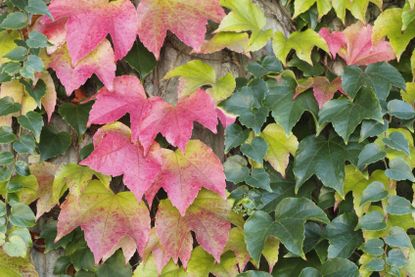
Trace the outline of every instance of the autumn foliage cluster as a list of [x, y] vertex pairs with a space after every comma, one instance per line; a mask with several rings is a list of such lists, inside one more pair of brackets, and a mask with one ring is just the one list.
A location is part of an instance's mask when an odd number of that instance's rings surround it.
[[[112, 0], [6, 0], [0, 16], [0, 253], [0, 276], [39, 276], [30, 256], [59, 250], [61, 254], [54, 267], [54, 274], [73, 276], [375, 276], [415, 276], [413, 183], [415, 162], [414, 138], [415, 100], [415, 0], [385, 3], [381, 0], [305, 0], [277, 1], [273, 5], [285, 19], [273, 23], [276, 11], [268, 7], [272, 1], [232, 0]], [[165, 76], [150, 75], [158, 63], [169, 56], [163, 55], [166, 39], [180, 40], [192, 60], [170, 69]], [[225, 128], [224, 161], [205, 143], [193, 137], [195, 123], [217, 135]], [[238, 76], [229, 72], [220, 76], [204, 57], [220, 51], [238, 57]], [[173, 79], [178, 83], [174, 100], [162, 96], [163, 92], [146, 91], [151, 76], [157, 82]], [[76, 153], [76, 162], [61, 162], [71, 151]]]

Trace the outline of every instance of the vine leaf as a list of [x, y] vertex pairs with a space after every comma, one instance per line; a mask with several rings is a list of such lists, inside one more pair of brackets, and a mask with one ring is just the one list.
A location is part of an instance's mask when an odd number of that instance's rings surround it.
[[293, 48], [296, 52], [298, 58], [312, 65], [311, 54], [313, 48], [317, 47], [329, 53], [329, 49], [327, 44], [325, 40], [321, 37], [316, 32], [311, 29], [308, 29], [304, 31], [297, 31], [292, 33], [287, 37], [281, 32], [275, 32], [273, 38], [272, 46], [275, 54], [278, 59], [285, 65], [287, 56]]
[[343, 194], [344, 166], [345, 161], [348, 159], [348, 152], [347, 148], [341, 140], [337, 136], [332, 136], [326, 140], [325, 138], [310, 136], [301, 141], [297, 152], [293, 170], [296, 180], [296, 191], [314, 174], [322, 181], [325, 187], [326, 186], [334, 189], [341, 194]]
[[377, 121], [383, 123], [381, 108], [378, 100], [373, 90], [369, 88], [363, 87], [358, 93], [353, 102], [346, 98], [341, 98], [332, 100], [326, 103], [319, 113], [319, 121], [322, 127], [331, 122], [335, 130], [343, 139], [347, 143], [350, 136], [361, 122], [366, 119], [372, 119]]
[[372, 25], [364, 25], [359, 22], [349, 26], [342, 32], [335, 32], [331, 33], [325, 28], [320, 31], [320, 35], [326, 40], [329, 46], [332, 56], [335, 57], [337, 53], [346, 61], [347, 65], [366, 65], [379, 62], [392, 60], [396, 57], [389, 42], [382, 40], [372, 42]]
[[218, 121], [216, 107], [213, 100], [203, 89], [199, 89], [192, 95], [179, 99], [178, 103], [174, 106], [160, 98], [153, 98], [149, 109], [140, 125], [139, 138], [143, 146], [146, 153], [153, 142], [157, 134], [161, 133], [169, 143], [183, 150], [191, 137], [193, 128], [193, 122], [197, 122], [206, 127], [214, 133], [216, 133], [216, 128]]
[[213, 276], [235, 276], [239, 273], [236, 258], [231, 252], [227, 252], [223, 254], [219, 263], [216, 262], [213, 257], [203, 250], [203, 247], [197, 246], [193, 251], [189, 262], [187, 271], [190, 276], [209, 276], [209, 272], [215, 275]]
[[292, 129], [300, 119], [303, 114], [307, 111], [310, 112], [316, 122], [316, 116], [318, 112], [318, 105], [311, 93], [305, 92], [296, 97], [295, 96], [296, 81], [291, 78], [283, 78], [278, 81], [268, 81], [269, 94], [265, 100], [266, 105], [272, 110], [272, 116], [277, 123], [282, 126], [287, 134], [291, 133]]
[[305, 257], [303, 252], [304, 232], [304, 226], [305, 222], [311, 220], [321, 222], [326, 224], [330, 222], [325, 213], [315, 203], [308, 199], [304, 198], [298, 198], [286, 197], [277, 206], [275, 210], [275, 220], [267, 213], [263, 211], [257, 211], [249, 217], [244, 226], [244, 231], [248, 252], [255, 261], [259, 261], [266, 239], [270, 236], [274, 236], [279, 239], [290, 252], [298, 256]]
[[340, 49], [346, 44], [346, 40], [345, 36], [343, 32], [335, 31], [331, 32], [328, 28], [324, 27], [320, 29], [319, 34], [320, 36], [324, 38], [328, 45], [330, 53], [334, 59], [336, 56]]
[[167, 0], [162, 2], [150, 0], [144, 0], [139, 3], [137, 10], [138, 14], [138, 35], [141, 41], [147, 49], [153, 53], [158, 60], [161, 52], [160, 51], [166, 36], [168, 30], [175, 34], [179, 39], [197, 51], [199, 51], [204, 41], [206, 30], [207, 21], [209, 19], [215, 22], [220, 22], [225, 15], [224, 11], [220, 5], [218, 0], [207, 0], [202, 2], [197, 0], [184, 1], [178, 0]]
[[95, 102], [89, 114], [88, 125], [95, 124], [103, 124], [110, 123], [121, 118], [128, 113], [130, 116], [131, 129], [132, 133], [132, 138], [136, 140], [138, 138], [139, 126], [149, 106], [149, 101], [148, 101], [143, 87], [138, 78], [134, 76], [123, 75], [125, 76], [119, 76], [114, 79], [114, 88], [111, 92], [105, 87], [98, 91]]
[[98, 263], [101, 259], [105, 262], [117, 249], [122, 248], [127, 262], [133, 256], [136, 249], [141, 255], [148, 240], [150, 229], [150, 219], [149, 212], [144, 202], [137, 202], [134, 196], [131, 192], [123, 192], [115, 194], [100, 182], [96, 180], [92, 181], [81, 195], [79, 199], [70, 195], [61, 206], [61, 211], [58, 218], [56, 242], [64, 236], [68, 234], [79, 226], [84, 232], [85, 238], [88, 245], [94, 255], [95, 262]]
[[[113, 1], [105, 0], [96, 0], [94, 1], [82, 0], [75, 2], [68, 0], [52, 0], [48, 8], [55, 20], [66, 20], [66, 39], [70, 56], [74, 65], [80, 61], [95, 49], [105, 38], [110, 33], [115, 50], [115, 59], [118, 60], [124, 57], [132, 47], [136, 38], [137, 20], [137, 13], [133, 4], [128, 0], [117, 0]], [[45, 17], [44, 20], [50, 20]]]
[[386, 10], [379, 15], [375, 21], [372, 35], [372, 39], [375, 43], [380, 40], [386, 36], [389, 40], [392, 47], [396, 55], [398, 60], [406, 48], [409, 43], [415, 36], [415, 21], [413, 21], [407, 27], [405, 31], [402, 31], [402, 9], [398, 8], [392, 8]]
[[295, 156], [298, 146], [298, 141], [296, 137], [292, 134], [286, 134], [284, 129], [277, 124], [273, 123], [268, 125], [267, 125], [261, 133], [260, 136], [264, 139], [268, 146], [264, 159], [270, 163], [273, 168], [283, 176], [285, 176], [285, 172], [288, 165], [289, 161], [290, 154]]
[[11, 257], [5, 253], [1, 248], [0, 251], [0, 272], [5, 276], [30, 276], [37, 277], [39, 276], [36, 270], [34, 265], [30, 263], [31, 262], [27, 259], [18, 257]]
[[50, 58], [49, 67], [55, 71], [57, 76], [65, 88], [67, 96], [70, 96], [74, 90], [78, 89], [81, 86], [94, 74], [99, 78], [108, 89], [112, 90], [113, 86], [113, 81], [115, 77], [116, 65], [114, 59], [114, 54], [110, 43], [108, 40], [104, 40], [97, 48], [73, 66], [72, 65], [68, 50], [65, 46], [62, 47], [53, 54]]
[[36, 204], [36, 219], [38, 219], [45, 213], [50, 211], [57, 203], [53, 198], [53, 184], [56, 172], [58, 167], [52, 163], [44, 162], [42, 163], [30, 164], [30, 170], [31, 174], [35, 176], [37, 180], [39, 187], [38, 192], [39, 198]]
[[303, 13], [307, 11], [315, 4], [317, 5], [317, 9], [319, 17], [319, 19], [330, 11], [332, 7], [330, 0], [296, 0], [294, 3], [294, 13], [293, 18], [294, 18]]
[[[264, 30], [266, 23], [266, 18], [262, 10], [251, 0], [221, 0], [221, 5], [229, 9], [230, 11], [221, 22], [218, 28], [215, 32], [215, 36], [210, 41], [206, 42], [206, 45], [217, 50], [220, 50], [226, 47], [237, 50], [237, 52], [243, 52], [247, 53], [251, 51], [256, 51], [264, 47], [272, 35], [272, 29]], [[243, 32], [250, 32], [250, 36], [248, 41], [246, 41], [248, 34]], [[234, 46], [238, 40], [240, 43], [239, 47]]]
[[231, 208], [229, 203], [214, 193], [202, 189], [197, 198], [189, 208], [185, 216], [181, 216], [178, 210], [167, 200], [162, 200], [159, 205], [156, 217], [156, 230], [162, 246], [167, 254], [172, 258], [175, 263], [180, 259], [185, 268], [190, 258], [193, 247], [193, 240], [191, 232], [192, 230], [195, 234], [196, 239], [201, 247], [215, 258], [216, 262], [220, 263], [221, 256], [228, 240], [231, 225], [228, 219]]
[[296, 89], [296, 95], [297, 95], [307, 90], [311, 87], [313, 88], [313, 94], [318, 104], [320, 109], [324, 106], [324, 104], [333, 98], [336, 92], [343, 92], [341, 85], [341, 78], [338, 77], [330, 82], [326, 77], [320, 76], [314, 76], [316, 77], [311, 77], [305, 80], [305, 82], [299, 83]]
[[92, 169], [107, 175], [115, 176], [124, 175], [123, 178], [125, 184], [134, 194], [139, 202], [144, 193], [149, 189], [160, 170], [160, 165], [151, 151], [145, 157], [142, 146], [138, 142], [132, 143], [129, 133], [125, 133], [115, 129], [105, 130], [101, 129], [101, 132], [96, 133], [94, 137], [94, 151], [84, 160], [79, 163], [85, 165]]
[[[159, 189], [162, 188], [166, 191], [171, 202], [178, 210], [183, 217], [188, 207], [192, 204], [201, 188], [206, 188], [225, 197], [226, 186], [225, 179], [224, 170], [220, 160], [213, 152], [210, 148], [198, 140], [190, 140], [187, 145], [185, 151], [178, 150], [174, 151], [162, 148], [158, 150], [156, 154], [161, 162], [161, 170], [156, 180], [146, 194], [146, 198], [151, 204], [155, 196]], [[120, 165], [125, 168], [124, 162]]]
[[199, 60], [193, 60], [185, 64], [177, 67], [168, 72], [164, 77], [164, 79], [169, 79], [175, 77], [180, 77], [179, 93], [181, 97], [194, 93], [199, 88], [205, 86], [209, 86], [211, 87], [205, 91], [218, 103], [231, 96], [236, 86], [235, 79], [230, 72], [221, 78], [217, 79], [216, 73], [213, 67]]

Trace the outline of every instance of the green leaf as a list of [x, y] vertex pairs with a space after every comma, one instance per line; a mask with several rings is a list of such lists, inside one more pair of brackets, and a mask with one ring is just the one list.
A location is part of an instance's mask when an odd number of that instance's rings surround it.
[[415, 19], [415, 11], [408, 2], [406, 2], [403, 8], [402, 15], [402, 31], [405, 31], [408, 27]]
[[210, 273], [216, 276], [235, 276], [238, 271], [236, 266], [237, 262], [236, 259], [230, 251], [222, 255], [221, 258], [220, 263], [216, 262], [213, 257], [206, 252], [199, 246], [198, 246], [193, 250], [192, 255], [189, 261], [187, 271], [191, 276], [195, 276], [206, 277], [210, 276]]
[[133, 46], [130, 51], [124, 59], [132, 68], [136, 70], [136, 72], [140, 74], [141, 79], [144, 80], [149, 73], [153, 70], [157, 63], [157, 61], [152, 53], [145, 48], [143, 44], [138, 40], [136, 40]]
[[312, 267], [307, 267], [303, 269], [298, 276], [299, 277], [319, 277], [321, 276], [320, 272], [316, 269]]
[[34, 14], [44, 15], [48, 15], [51, 19], [52, 17], [52, 16], [48, 10], [46, 3], [45, 4], [44, 0], [28, 0], [28, 6], [24, 9], [28, 12]]
[[302, 60], [312, 64], [311, 56], [312, 48], [317, 47], [329, 53], [328, 47], [326, 41], [313, 30], [312, 29], [308, 29], [304, 31], [297, 31], [290, 34], [288, 38], [281, 32], [278, 31], [274, 33], [272, 41], [272, 45], [275, 56], [285, 65], [287, 56], [293, 48], [296, 52], [297, 56]]
[[247, 166], [247, 161], [241, 156], [237, 155], [229, 157], [226, 161], [225, 160], [224, 167], [225, 175], [227, 180], [236, 184], [244, 181], [249, 175], [249, 170]]
[[125, 259], [122, 253], [123, 252], [119, 250], [107, 260], [107, 261], [99, 267], [96, 273], [97, 276], [102, 277], [111, 277], [115, 276], [120, 277], [128, 277], [132, 276], [132, 271], [131, 266], [128, 262], [126, 263]]
[[36, 143], [32, 135], [22, 135], [17, 141], [13, 143], [13, 149], [18, 153], [26, 153], [31, 154], [35, 152], [36, 147]]
[[365, 230], [376, 231], [382, 230], [386, 228], [386, 224], [384, 220], [384, 216], [378, 211], [371, 211], [359, 219], [359, 223], [358, 226], [363, 229]]
[[296, 191], [314, 174], [321, 180], [324, 186], [332, 188], [343, 195], [344, 164], [348, 156], [348, 151], [342, 140], [336, 136], [332, 136], [327, 139], [320, 137], [316, 137], [313, 135], [303, 139], [300, 143], [299, 146], [294, 163], [293, 171], [296, 178]]
[[354, 214], [350, 213], [344, 213], [332, 220], [326, 227], [326, 235], [330, 243], [328, 250], [328, 258], [334, 258], [338, 257], [343, 258], [349, 258], [354, 252], [356, 248], [360, 246], [363, 241], [362, 235], [360, 231], [354, 231], [357, 223], [357, 218]]
[[327, 102], [319, 112], [319, 121], [322, 126], [330, 122], [331, 122], [335, 130], [343, 139], [347, 143], [351, 134], [355, 131], [356, 127], [365, 119], [372, 119], [382, 123], [383, 121], [380, 105], [375, 95], [371, 89], [362, 88], [357, 95], [353, 102], [346, 98], [340, 98]]
[[387, 63], [377, 63], [373, 64], [370, 64], [363, 73], [362, 69], [356, 66], [348, 66], [344, 68], [344, 72], [342, 76], [342, 87], [347, 94], [353, 98], [354, 98], [363, 86], [367, 86], [373, 88], [380, 100], [386, 100], [393, 85], [394, 86], [402, 89], [406, 88], [405, 81], [399, 71], [391, 65]]
[[406, 48], [409, 43], [415, 36], [415, 22], [412, 22], [403, 32], [402, 20], [402, 16], [403, 10], [400, 8], [389, 8], [384, 11], [376, 18], [372, 32], [372, 39], [374, 43], [380, 41], [383, 37], [387, 36], [392, 47], [394, 51], [397, 56], [398, 60]]
[[275, 221], [273, 221], [269, 214], [259, 210], [249, 217], [244, 226], [244, 232], [247, 249], [251, 256], [255, 261], [259, 261], [267, 237], [271, 235], [279, 239], [290, 252], [298, 256], [304, 257], [303, 247], [304, 235], [304, 225], [306, 221], [311, 220], [325, 223], [329, 223], [327, 216], [321, 209], [310, 200], [305, 198], [291, 198], [290, 197], [282, 200], [277, 206], [275, 212]]
[[394, 196], [389, 196], [387, 203], [386, 210], [388, 214], [395, 215], [401, 215], [410, 214], [414, 209], [412, 206], [411, 202], [410, 202], [405, 198], [400, 196], [392, 195]]
[[362, 124], [361, 123], [361, 128], [359, 142], [363, 141], [369, 137], [374, 137], [384, 132], [388, 129], [389, 125], [388, 121], [384, 120], [384, 122], [382, 123], [372, 120], [364, 120]]
[[28, 83], [24, 83], [25, 87], [26, 90], [29, 94], [36, 102], [38, 105], [39, 107], [41, 103], [41, 99], [45, 96], [47, 87], [46, 86], [45, 82], [41, 79], [39, 79], [34, 87]]
[[11, 12], [13, 13], [8, 13], [6, 17], [0, 24], [0, 28], [12, 30], [16, 30], [24, 28], [28, 22], [28, 18], [27, 15], [21, 12]]
[[267, 84], [269, 89], [269, 93], [266, 97], [265, 103], [272, 112], [272, 116], [277, 123], [282, 126], [287, 134], [290, 134], [292, 129], [300, 119], [303, 114], [307, 111], [311, 113], [314, 119], [318, 112], [318, 106], [311, 92], [302, 93], [294, 99], [296, 84], [295, 80], [288, 78], [283, 78], [283, 80], [279, 82], [273, 81], [268, 81]]
[[39, 141], [42, 128], [43, 128], [44, 124], [42, 115], [36, 112], [30, 111], [32, 112], [29, 112], [25, 115], [20, 116], [18, 119], [18, 123], [19, 123], [21, 127], [25, 128], [32, 132], [36, 139], [36, 141]]
[[381, 239], [377, 239], [371, 239], [365, 242], [365, 243], [362, 248], [363, 251], [370, 255], [375, 256], [380, 256], [384, 254], [384, 248], [383, 250], [384, 244], [384, 243]]
[[269, 111], [262, 103], [267, 89], [266, 85], [264, 81], [260, 80], [260, 81], [255, 82], [249, 86], [245, 86], [235, 93], [230, 98], [223, 102], [223, 106], [225, 110], [229, 112], [239, 116], [239, 120], [241, 124], [249, 128], [251, 128], [257, 133], [259, 133], [263, 124], [264, 124], [268, 115]]
[[13, 153], [9, 152], [0, 152], [0, 165], [7, 165], [13, 162], [14, 158], [14, 157]]
[[18, 46], [15, 48], [4, 56], [4, 57], [9, 59], [12, 60], [17, 61], [21, 61], [25, 59], [28, 50], [24, 47], [20, 46]]
[[385, 175], [391, 179], [398, 181], [409, 180], [413, 182], [415, 182], [415, 178], [410, 167], [408, 165], [403, 159], [398, 157], [394, 159], [389, 162], [389, 168], [385, 170]]
[[314, 4], [318, 5], [317, 6], [318, 13], [320, 18], [325, 15], [331, 10], [332, 6], [330, 1], [328, 0], [296, 0], [294, 3], [294, 13], [293, 18], [294, 18], [303, 13], [309, 11]]
[[225, 153], [229, 152], [229, 150], [239, 146], [246, 141], [249, 135], [249, 130], [245, 129], [243, 129], [240, 125], [236, 124], [231, 124], [233, 125], [228, 126], [225, 131]]
[[58, 156], [66, 152], [66, 150], [70, 147], [71, 143], [71, 138], [69, 134], [65, 132], [56, 132], [52, 127], [47, 127], [42, 129], [39, 146], [40, 154], [42, 160], [47, 160]]
[[363, 265], [363, 268], [368, 271], [373, 272], [380, 272], [384, 270], [385, 266], [385, 262], [383, 258], [371, 258], [370, 261]]
[[[24, 63], [22, 68], [21, 68], [20, 73], [24, 78], [31, 79], [33, 82], [35, 79], [35, 73], [40, 72], [44, 70], [44, 65], [42, 60], [38, 56], [34, 55], [29, 55]], [[40, 90], [43, 87], [39, 87]], [[38, 82], [42, 81], [43, 82], [44, 81], [40, 80]], [[37, 93], [40, 94], [40, 93], [41, 92]]]
[[243, 144], [240, 149], [242, 153], [246, 156], [250, 158], [258, 163], [262, 164], [263, 159], [267, 151], [268, 147], [268, 145], [265, 141], [265, 140], [259, 137], [255, 137], [249, 144]]
[[407, 248], [412, 248], [412, 244], [410, 239], [405, 230], [400, 227], [396, 226], [393, 226], [390, 230], [389, 234], [388, 236], [384, 238], [386, 244], [390, 246], [390, 247]]
[[59, 113], [63, 118], [67, 122], [74, 128], [78, 135], [82, 135], [86, 132], [89, 113], [92, 107], [92, 102], [84, 104], [78, 104], [66, 103], [62, 104], [59, 108]]
[[8, 241], [3, 245], [3, 249], [5, 253], [12, 257], [25, 257], [27, 252], [27, 246], [25, 242], [21, 237], [17, 236], [13, 235], [15, 236], [10, 236], [8, 237]]
[[411, 119], [415, 117], [415, 111], [413, 107], [407, 103], [403, 101], [395, 99], [388, 102], [387, 107], [389, 114], [397, 118], [407, 120]]
[[272, 192], [272, 190], [270, 186], [270, 178], [267, 172], [263, 169], [261, 168], [259, 169], [253, 168], [250, 175], [246, 177], [245, 182], [249, 185], [256, 188], [260, 188], [270, 192]]
[[17, 139], [16, 135], [14, 134], [12, 129], [10, 127], [4, 126], [2, 127], [0, 127], [0, 144], [7, 144], [11, 143]]
[[362, 170], [367, 166], [371, 164], [384, 159], [386, 155], [386, 154], [380, 147], [380, 146], [374, 143], [370, 143], [366, 145], [365, 145], [358, 157], [358, 161], [357, 166]]
[[391, 249], [388, 253], [386, 260], [387, 264], [394, 267], [401, 268], [406, 265], [408, 261], [403, 253], [400, 249]]
[[250, 270], [246, 271], [237, 275], [237, 277], [272, 277], [272, 275], [267, 272], [259, 271]]
[[[29, 33], [29, 36], [27, 40], [26, 41], [26, 45], [30, 48], [44, 48], [48, 46], [48, 38], [43, 34], [36, 31], [33, 31]], [[40, 0], [40, 1], [44, 2], [41, 0]]]
[[359, 275], [358, 269], [356, 265], [352, 262], [346, 259], [342, 258], [335, 258], [329, 260], [325, 263], [323, 264], [321, 268], [321, 272], [323, 277], [358, 277]]
[[257, 78], [261, 78], [266, 75], [271, 74], [279, 73], [283, 70], [281, 62], [276, 59], [275, 56], [273, 56], [267, 55], [269, 56], [264, 56], [261, 60], [257, 61], [250, 62], [247, 66], [247, 69], [251, 74]]
[[22, 203], [17, 202], [17, 203], [12, 204], [11, 211], [10, 223], [17, 227], [30, 227], [34, 226], [35, 222], [35, 216], [33, 212], [28, 205], [26, 205]]
[[390, 133], [388, 138], [384, 138], [383, 141], [385, 144], [387, 146], [395, 150], [404, 152], [405, 153], [408, 155], [410, 154], [409, 145], [408, 141], [407, 140], [403, 134], [399, 132], [393, 132], [391, 133]]
[[377, 202], [387, 197], [388, 193], [383, 183], [376, 181], [371, 183], [363, 190], [363, 191], [360, 204], [361, 206], [369, 202]]
[[231, 96], [236, 86], [235, 78], [229, 73], [221, 79], [217, 78], [214, 68], [208, 64], [198, 60], [193, 60], [185, 64], [177, 67], [168, 72], [164, 77], [164, 79], [169, 79], [175, 77], [180, 77], [181, 89], [180, 93], [182, 97], [193, 93], [199, 88], [205, 86], [211, 86], [207, 91], [215, 101], [217, 104]]
[[15, 103], [12, 97], [7, 96], [0, 99], [0, 116], [3, 116], [11, 114], [17, 112], [21, 109], [21, 104], [17, 103]]

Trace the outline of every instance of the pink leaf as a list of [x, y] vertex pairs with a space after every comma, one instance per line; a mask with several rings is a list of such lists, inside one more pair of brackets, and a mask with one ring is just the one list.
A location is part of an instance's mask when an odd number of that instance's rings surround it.
[[330, 52], [333, 58], [335, 58], [338, 52], [346, 43], [345, 37], [343, 33], [341, 32], [337, 32], [335, 31], [330, 33], [329, 29], [327, 28], [322, 28], [319, 32], [320, 36], [323, 37], [326, 41], [329, 47]]
[[141, 255], [148, 240], [150, 229], [150, 222], [149, 211], [143, 202], [137, 202], [133, 195], [129, 192], [123, 192], [115, 194], [98, 181], [93, 179], [78, 200], [75, 196], [70, 195], [61, 206], [61, 210], [58, 220], [56, 242], [79, 226], [84, 232], [86, 241], [94, 256], [96, 264], [102, 259], [104, 261], [112, 255], [118, 248], [122, 248], [127, 262], [137, 249]]
[[152, 151], [145, 157], [140, 143], [132, 143], [129, 136], [116, 130], [110, 130], [104, 134], [99, 132], [94, 136], [94, 151], [84, 160], [80, 164], [85, 165], [101, 173], [114, 176], [124, 175], [123, 178], [124, 183], [134, 194], [140, 202], [143, 195], [149, 188], [156, 177], [160, 170], [160, 165], [154, 156]]
[[138, 78], [134, 76], [129, 76], [125, 75], [114, 78], [114, 89], [111, 91], [104, 87], [97, 93], [96, 100], [89, 115], [88, 125], [93, 124], [103, 124], [110, 123], [123, 117], [125, 114], [129, 113], [133, 138], [137, 138], [138, 134], [139, 126], [149, 105], [144, 89]]
[[158, 59], [160, 54], [160, 50], [164, 41], [168, 30], [175, 34], [182, 41], [197, 51], [200, 51], [205, 39], [206, 25], [209, 19], [215, 22], [220, 22], [225, 14], [219, 3], [219, 0], [189, 0], [185, 1], [179, 0], [166, 0], [162, 1], [152, 0], [142, 0], [138, 6], [138, 34], [140, 39], [143, 43]]
[[105, 0], [79, 0], [75, 1], [69, 0], [52, 0], [49, 9], [55, 20], [67, 19], [66, 26], [66, 39], [69, 51], [73, 64], [77, 64], [82, 59], [95, 49], [105, 38], [109, 33], [115, 48], [115, 57], [117, 60], [123, 58], [131, 48], [136, 38], [137, 22], [137, 12], [130, 0], [117, 0], [113, 1]]
[[364, 25], [359, 22], [347, 27], [342, 33], [338, 32], [334, 32], [330, 33], [328, 29], [324, 28], [320, 31], [320, 35], [325, 39], [334, 58], [337, 53], [346, 61], [347, 65], [367, 65], [373, 63], [392, 60], [395, 59], [395, 55], [389, 42], [383, 40], [373, 44], [371, 39], [372, 33], [372, 25]]
[[339, 77], [335, 79], [331, 82], [325, 77], [319, 76], [315, 76], [317, 77], [314, 77], [313, 89], [313, 93], [315, 98], [318, 103], [320, 109], [322, 108], [324, 104], [333, 98], [335, 93], [338, 91], [342, 92], [341, 84], [341, 80]]
[[74, 66], [73, 67], [66, 47], [62, 47], [53, 54], [49, 66], [51, 68], [56, 72], [57, 76], [65, 88], [67, 95], [71, 95], [73, 91], [77, 89], [81, 86], [94, 74], [100, 79], [109, 90], [112, 90], [116, 67], [114, 57], [114, 53], [108, 40], [104, 40], [96, 49]]
[[216, 134], [217, 118], [216, 107], [212, 98], [203, 90], [200, 89], [188, 97], [180, 98], [176, 106], [171, 105], [160, 98], [153, 99], [148, 113], [144, 118], [140, 127], [139, 138], [146, 152], [152, 144], [157, 134], [161, 133], [167, 140], [171, 144], [178, 147], [183, 151], [192, 134], [193, 122], [198, 122]]
[[171, 202], [179, 211], [181, 215], [185, 215], [187, 208], [192, 204], [198, 193], [203, 187], [219, 194], [225, 198], [226, 185], [223, 167], [219, 159], [210, 148], [198, 140], [192, 140], [188, 142], [185, 152], [178, 150], [174, 151], [167, 149], [158, 149], [159, 160], [162, 164], [160, 173], [150, 189], [146, 193], [146, 198], [151, 204], [155, 196], [159, 189], [162, 188], [166, 191]]
[[186, 268], [193, 248], [193, 239], [191, 233], [193, 231], [200, 246], [213, 256], [218, 263], [228, 240], [231, 225], [228, 219], [231, 207], [227, 201], [208, 191], [202, 190], [199, 195], [186, 214], [183, 218], [178, 211], [174, 208], [168, 200], [161, 200], [156, 217], [156, 229], [161, 245], [166, 253], [177, 263], [179, 258]]

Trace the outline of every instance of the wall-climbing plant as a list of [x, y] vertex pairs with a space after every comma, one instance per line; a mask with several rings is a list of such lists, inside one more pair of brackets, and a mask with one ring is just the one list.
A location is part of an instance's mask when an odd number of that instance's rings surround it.
[[[251, 0], [143, 0], [139, 1], [121, 0], [7, 0], [1, 5], [0, 29], [0, 276], [39, 276], [31, 260], [31, 250], [45, 253], [57, 250], [61, 253], [54, 266], [54, 274], [72, 276], [375, 276], [415, 276], [413, 173], [415, 154], [413, 134], [415, 95], [415, 19], [415, 1], [349, 0], [304, 0], [278, 1], [279, 16], [288, 16], [289, 28], [275, 29], [264, 14], [268, 6]], [[162, 59], [168, 59], [162, 50], [170, 34], [191, 50], [191, 59], [155, 78], [177, 84], [175, 97], [162, 97], [164, 92], [154, 92], [145, 80]], [[221, 51], [238, 58], [239, 74], [220, 73], [203, 57]], [[224, 161], [203, 141], [194, 137], [194, 125], [219, 135], [225, 126]], [[69, 163], [64, 159], [70, 151], [75, 157]]]

